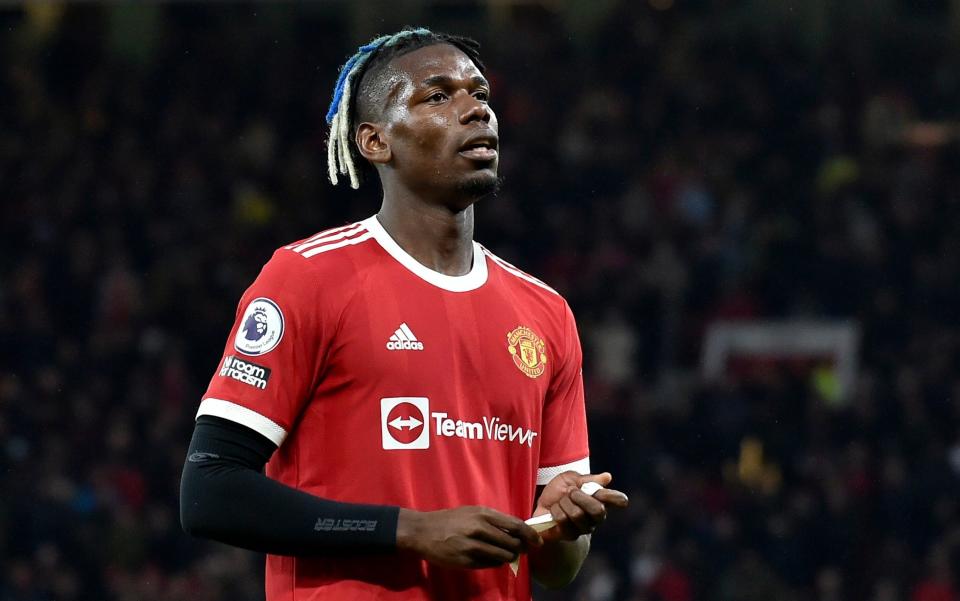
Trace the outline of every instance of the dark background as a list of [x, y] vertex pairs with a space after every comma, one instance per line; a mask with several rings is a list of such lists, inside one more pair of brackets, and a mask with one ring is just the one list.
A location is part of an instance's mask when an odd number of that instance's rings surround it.
[[[580, 577], [567, 591], [538, 598], [594, 601], [957, 600], [959, 517], [960, 175], [955, 121], [960, 100], [960, 3], [948, 0], [493, 1], [282, 4], [7, 4], [0, 14], [0, 600], [262, 600], [262, 557], [184, 536], [177, 517], [178, 479], [199, 398], [216, 365], [240, 295], [276, 246], [370, 214], [379, 206], [375, 181], [356, 192], [326, 183], [324, 115], [339, 66], [361, 42], [411, 23], [474, 36], [482, 42], [501, 126], [503, 193], [477, 206], [477, 238], [499, 255], [552, 284], [568, 298], [578, 318], [583, 343], [594, 467], [611, 471], [633, 504], [603, 527]], [[802, 320], [848, 320], [860, 329], [855, 393], [840, 399], [801, 366], [771, 362], [750, 377], [704, 378], [698, 365], [705, 331], [718, 320]]]

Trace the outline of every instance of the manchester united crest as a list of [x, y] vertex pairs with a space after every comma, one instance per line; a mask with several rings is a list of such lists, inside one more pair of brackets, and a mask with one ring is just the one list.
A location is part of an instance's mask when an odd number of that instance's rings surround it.
[[520, 326], [507, 334], [508, 349], [516, 366], [530, 378], [536, 378], [543, 374], [547, 361], [544, 342], [531, 328]]

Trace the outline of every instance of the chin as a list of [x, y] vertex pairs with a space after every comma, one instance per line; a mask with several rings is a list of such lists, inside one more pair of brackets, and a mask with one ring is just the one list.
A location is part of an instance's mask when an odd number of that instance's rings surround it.
[[478, 199], [493, 194], [499, 190], [502, 180], [493, 170], [483, 170], [472, 174], [458, 183], [457, 190], [474, 199]]

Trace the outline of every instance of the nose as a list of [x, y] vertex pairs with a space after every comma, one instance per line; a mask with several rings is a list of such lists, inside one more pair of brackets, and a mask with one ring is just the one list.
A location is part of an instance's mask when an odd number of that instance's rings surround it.
[[473, 121], [481, 121], [485, 123], [489, 122], [491, 118], [491, 111], [488, 105], [472, 96], [468, 94], [468, 104], [465, 109], [460, 115], [459, 121], [465, 125]]

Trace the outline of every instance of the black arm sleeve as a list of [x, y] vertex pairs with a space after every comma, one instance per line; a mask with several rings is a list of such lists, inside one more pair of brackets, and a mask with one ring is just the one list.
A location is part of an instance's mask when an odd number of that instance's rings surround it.
[[395, 550], [399, 507], [343, 503], [320, 498], [284, 485], [263, 475], [263, 468], [276, 448], [272, 442], [248, 427], [213, 416], [201, 416], [197, 421], [182, 475], [180, 509], [182, 527], [189, 534], [260, 552], [282, 555], [318, 555], [345, 551], [359, 553]]

